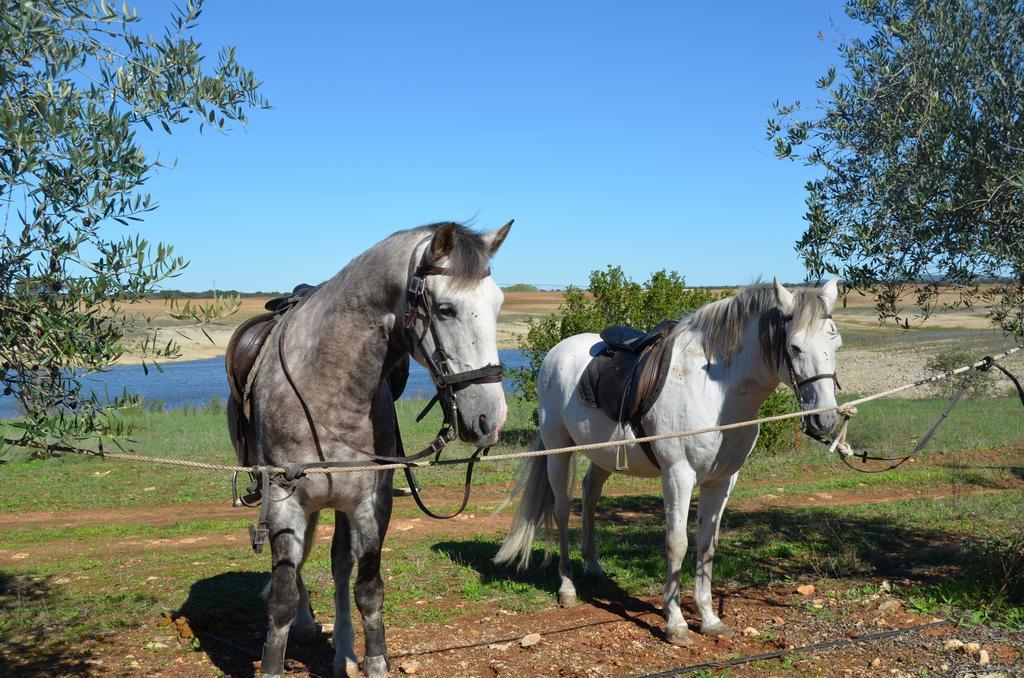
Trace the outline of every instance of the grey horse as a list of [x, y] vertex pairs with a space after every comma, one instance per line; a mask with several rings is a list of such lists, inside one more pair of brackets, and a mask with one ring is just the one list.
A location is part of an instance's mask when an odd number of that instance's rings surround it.
[[[487, 372], [494, 378], [462, 380], [442, 399], [447, 417], [463, 441], [483, 448], [494, 444], [507, 416], [496, 345], [496, 320], [504, 296], [490, 277], [489, 264], [512, 225], [481, 234], [450, 221], [395, 233], [359, 256], [286, 315], [269, 337], [246, 392], [249, 451], [265, 464], [280, 466], [324, 462], [371, 462], [372, 457], [396, 455], [396, 426], [388, 375], [411, 356], [430, 370], [440, 388], [448, 377]], [[337, 522], [332, 545], [332, 572], [335, 583], [334, 675], [351, 675], [357, 667], [350, 607], [350, 578], [353, 565], [359, 563], [353, 594], [365, 629], [364, 673], [373, 677], [386, 675], [389, 669], [381, 610], [384, 596], [380, 568], [382, 544], [392, 512], [392, 471], [305, 475], [290, 483], [271, 483], [266, 497], [272, 572], [267, 600], [268, 628], [261, 666], [262, 676], [282, 675], [288, 637], [307, 638], [318, 633], [300, 571], [312, 547], [319, 511], [333, 508]], [[235, 421], [231, 426], [240, 460], [245, 458]], [[239, 413], [229, 406], [229, 422]]]

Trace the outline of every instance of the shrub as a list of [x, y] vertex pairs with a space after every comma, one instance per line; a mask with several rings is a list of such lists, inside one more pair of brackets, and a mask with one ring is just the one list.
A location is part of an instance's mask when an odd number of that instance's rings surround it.
[[503, 292], [536, 292], [540, 291], [536, 285], [525, 283], [519, 283], [502, 287]]
[[[796, 447], [800, 441], [800, 427], [798, 418], [794, 418], [762, 424], [754, 452], [770, 455], [776, 455], [790, 450]], [[800, 409], [796, 398], [790, 389], [784, 385], [780, 385], [768, 398], [762, 405], [759, 412], [759, 417], [773, 416], [792, 412]]]
[[[976, 357], [966, 351], [958, 350], [951, 350], [936, 354], [925, 363], [925, 370], [930, 373], [940, 374], [975, 362]], [[933, 393], [940, 397], [951, 398], [964, 384], [970, 377], [973, 372], [966, 372], [953, 377], [932, 382], [929, 386]], [[964, 397], [980, 397], [990, 394], [993, 389], [993, 381], [991, 372], [978, 373]]]
[[528, 366], [510, 370], [513, 382], [523, 397], [533, 400], [536, 396], [536, 377], [544, 357], [551, 348], [566, 337], [587, 332], [599, 332], [610, 325], [629, 325], [647, 330], [663, 320], [680, 317], [707, 303], [718, 299], [723, 295], [707, 290], [686, 288], [684, 278], [676, 272], [661, 270], [654, 273], [648, 281], [642, 284], [629, 279], [620, 267], [609, 266], [604, 270], [591, 271], [588, 291], [571, 286], [566, 290], [563, 303], [558, 312], [539, 319], [529, 319], [527, 334], [520, 337], [520, 347], [528, 357]]

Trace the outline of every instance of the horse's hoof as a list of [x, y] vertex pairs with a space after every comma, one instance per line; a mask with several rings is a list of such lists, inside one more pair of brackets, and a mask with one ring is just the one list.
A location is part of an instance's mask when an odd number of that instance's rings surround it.
[[384, 655], [372, 657], [365, 657], [363, 664], [363, 670], [367, 678], [386, 678], [388, 674], [388, 660]]
[[560, 592], [558, 593], [559, 605], [564, 608], [568, 608], [576, 606], [578, 602], [576, 592]]
[[359, 666], [357, 662], [347, 658], [343, 661], [335, 661], [332, 665], [332, 674], [333, 678], [357, 678], [359, 675]]
[[691, 647], [694, 643], [693, 637], [688, 628], [684, 625], [667, 627], [666, 632], [666, 641], [671, 644], [684, 647]]
[[732, 630], [727, 625], [720, 621], [718, 621], [712, 624], [701, 626], [701, 634], [712, 637], [732, 637]]

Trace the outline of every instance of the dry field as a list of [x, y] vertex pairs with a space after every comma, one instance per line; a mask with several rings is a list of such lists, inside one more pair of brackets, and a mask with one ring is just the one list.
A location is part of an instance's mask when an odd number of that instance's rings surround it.
[[[844, 387], [851, 393], [869, 393], [926, 376], [925, 363], [937, 353], [954, 349], [963, 349], [980, 356], [1005, 350], [1009, 345], [999, 332], [992, 330], [983, 310], [938, 312], [923, 322], [912, 322], [909, 331], [890, 323], [880, 325], [870, 298], [853, 293], [848, 296], [846, 308], [837, 309], [835, 316], [843, 335], [845, 346], [840, 361], [840, 372]], [[162, 340], [172, 339], [181, 346], [181, 360], [194, 360], [221, 356], [233, 331], [244, 320], [261, 312], [268, 297], [245, 297], [237, 313], [205, 328], [208, 339], [200, 328], [186, 326], [171, 319], [167, 301], [152, 300], [135, 305], [134, 309], [150, 317]], [[563, 297], [562, 292], [507, 292], [498, 325], [499, 348], [508, 349], [518, 348], [519, 337], [526, 333], [528, 319], [557, 312]], [[1015, 356], [1007, 365], [1024, 365], [1024, 356]], [[127, 355], [121, 362], [130, 363], [135, 359]], [[919, 393], [908, 393], [908, 397], [919, 397]], [[208, 303], [212, 300], [197, 300], [197, 303]]]

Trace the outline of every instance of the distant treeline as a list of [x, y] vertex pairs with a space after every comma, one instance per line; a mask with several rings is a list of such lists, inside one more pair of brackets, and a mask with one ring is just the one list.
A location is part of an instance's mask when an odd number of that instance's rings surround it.
[[201, 291], [161, 290], [148, 296], [151, 298], [162, 299], [208, 299], [217, 296], [262, 297], [271, 296], [279, 296], [282, 292], [265, 291], [243, 292], [235, 290], [215, 290], [209, 289]]

